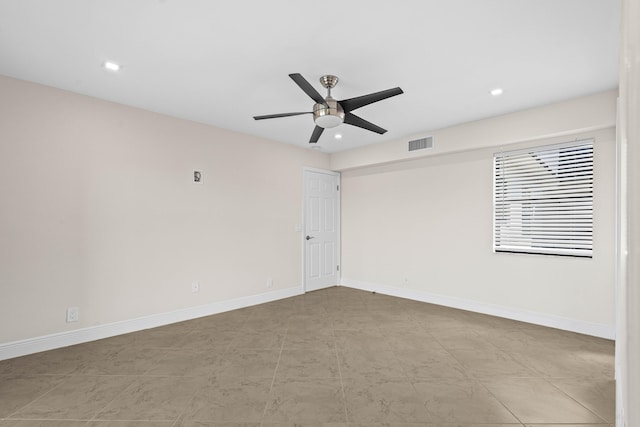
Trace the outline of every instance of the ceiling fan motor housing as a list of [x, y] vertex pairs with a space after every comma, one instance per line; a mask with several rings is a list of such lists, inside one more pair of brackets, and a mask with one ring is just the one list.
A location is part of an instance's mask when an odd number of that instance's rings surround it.
[[342, 107], [338, 101], [330, 97], [326, 97], [326, 105], [318, 103], [315, 104], [313, 110], [314, 121], [317, 126], [324, 128], [333, 128], [343, 123], [345, 115]]

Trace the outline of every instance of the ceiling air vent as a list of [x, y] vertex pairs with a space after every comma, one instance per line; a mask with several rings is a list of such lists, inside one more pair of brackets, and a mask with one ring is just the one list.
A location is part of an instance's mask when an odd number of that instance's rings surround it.
[[408, 151], [413, 151], [425, 149], [433, 148], [433, 137], [428, 137], [422, 138], [420, 139], [412, 140], [408, 142]]

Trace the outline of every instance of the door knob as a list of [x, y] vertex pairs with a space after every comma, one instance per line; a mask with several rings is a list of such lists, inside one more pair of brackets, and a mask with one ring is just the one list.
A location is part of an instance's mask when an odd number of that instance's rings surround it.
[[316, 238], [308, 235], [304, 238], [307, 240], [309, 240], [314, 238]]

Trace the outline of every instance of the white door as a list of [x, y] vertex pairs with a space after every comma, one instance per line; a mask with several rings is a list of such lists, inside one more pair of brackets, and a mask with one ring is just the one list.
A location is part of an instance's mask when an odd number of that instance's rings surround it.
[[304, 195], [304, 267], [305, 291], [311, 291], [337, 285], [339, 280], [339, 220], [340, 216], [339, 179], [339, 174], [335, 172], [305, 169], [303, 173]]

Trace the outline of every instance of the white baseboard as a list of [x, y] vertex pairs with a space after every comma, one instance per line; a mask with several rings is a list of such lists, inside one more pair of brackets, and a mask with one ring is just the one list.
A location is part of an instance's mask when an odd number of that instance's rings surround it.
[[165, 313], [161, 313], [138, 318], [59, 333], [6, 343], [0, 344], [0, 360], [3, 360], [49, 350], [92, 341], [170, 324], [242, 308], [303, 294], [305, 290], [300, 286], [256, 295], [202, 305]]
[[608, 325], [582, 321], [548, 314], [523, 310], [465, 299], [409, 289], [393, 287], [379, 284], [369, 283], [349, 279], [342, 277], [341, 286], [362, 290], [429, 303], [510, 319], [543, 326], [609, 339], [615, 339], [615, 325]]

